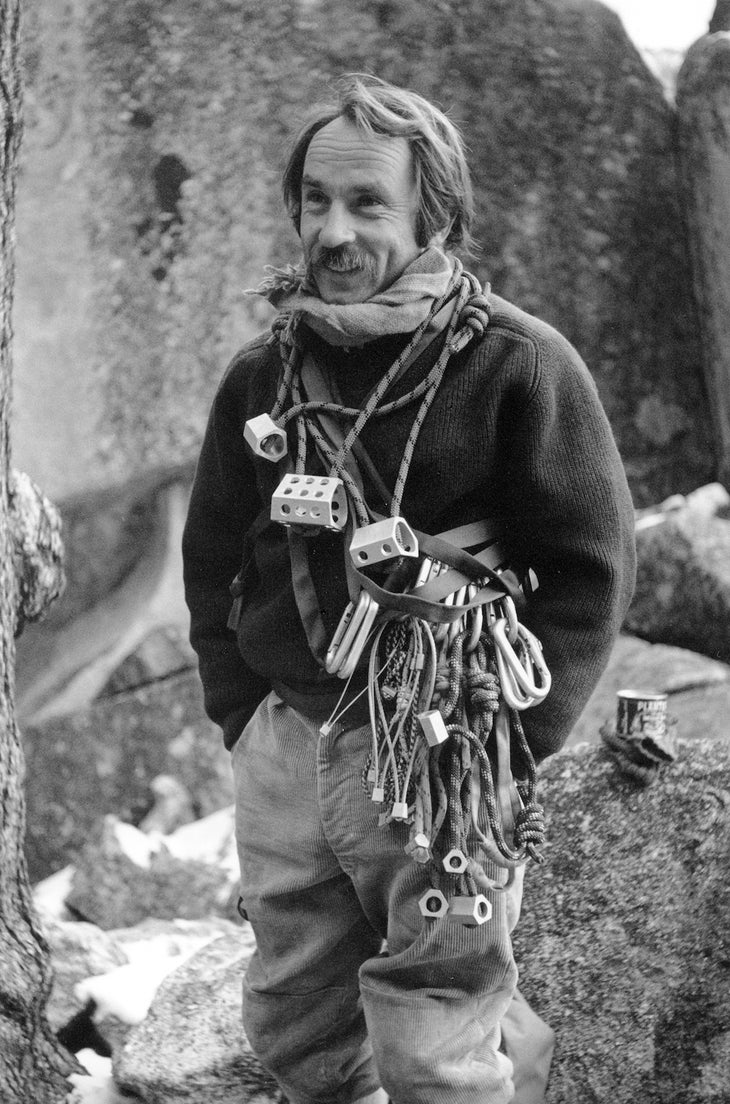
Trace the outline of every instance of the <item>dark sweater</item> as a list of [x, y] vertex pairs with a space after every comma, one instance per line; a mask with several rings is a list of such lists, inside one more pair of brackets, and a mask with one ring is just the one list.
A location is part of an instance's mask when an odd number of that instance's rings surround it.
[[[452, 359], [418, 439], [400, 512], [413, 527], [432, 534], [485, 516], [502, 522], [513, 567], [533, 567], [541, 583], [520, 617], [541, 641], [554, 682], [546, 701], [521, 715], [528, 740], [538, 762], [561, 747], [604, 668], [633, 591], [635, 567], [632, 505], [623, 468], [593, 381], [575, 350], [553, 329], [495, 296], [490, 296], [490, 323], [483, 338]], [[278, 351], [261, 338], [246, 346], [231, 362], [215, 398], [196, 473], [183, 541], [186, 595], [191, 614], [191, 641], [198, 654], [207, 712], [222, 728], [229, 748], [273, 683], [280, 695], [309, 714], [326, 719], [344, 683], [324, 673], [309, 649], [294, 597], [286, 532], [279, 523], [259, 523], [255, 541], [249, 531], [263, 509], [266, 513], [282, 472], [276, 464], [252, 457], [242, 437], [245, 420], [272, 409], [280, 366]], [[311, 335], [312, 350], [335, 381], [344, 405], [357, 406], [396, 356], [407, 338], [385, 339], [348, 352], [333, 349]], [[331, 636], [347, 603], [342, 535], [326, 532], [308, 541], [310, 568], [325, 628]], [[387, 487], [392, 489], [416, 408], [412, 405], [368, 424], [361, 438]], [[247, 561], [237, 634], [225, 627], [232, 602], [229, 587], [243, 560]], [[388, 397], [407, 392], [432, 364], [437, 351], [432, 345], [407, 372]]]

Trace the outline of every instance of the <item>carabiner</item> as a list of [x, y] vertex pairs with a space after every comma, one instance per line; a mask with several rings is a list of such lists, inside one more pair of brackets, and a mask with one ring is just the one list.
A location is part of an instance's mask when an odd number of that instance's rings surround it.
[[519, 711], [526, 709], [535, 704], [535, 699], [526, 694], [518, 684], [501, 648], [498, 645], [495, 649], [498, 675], [503, 699], [508, 706]]
[[337, 672], [338, 677], [342, 679], [349, 679], [355, 669], [364, 649], [379, 610], [379, 604], [369, 597], [371, 602], [367, 609], [346, 657], [342, 665]]
[[[544, 658], [541, 641], [528, 629], [520, 623], [519, 628], [519, 635], [525, 649], [525, 659], [530, 669], [530, 687], [529, 691], [539, 702], [547, 696], [551, 687], [551, 675]], [[536, 668], [540, 682], [539, 687], [532, 675]]]
[[499, 606], [503, 616], [506, 620], [506, 634], [507, 638], [511, 644], [516, 643], [518, 637], [520, 625], [518, 619], [514, 601], [509, 595], [505, 595], [503, 598], [499, 599]]
[[[537, 700], [543, 700], [550, 688], [550, 675], [541, 654], [539, 642], [524, 626], [519, 625], [518, 640], [525, 650], [526, 664], [521, 662], [507, 636], [506, 621], [502, 617], [490, 627], [498, 652], [501, 653], [517, 683], [527, 696]], [[533, 665], [537, 667], [541, 680], [539, 686], [533, 676]]]
[[[437, 644], [442, 643], [446, 638], [449, 632], [450, 626], [449, 622], [437, 622], [433, 632], [434, 638]], [[438, 562], [434, 565], [436, 570], [433, 577], [437, 577], [448, 570], [448, 565]], [[454, 604], [454, 593], [445, 596], [442, 604], [445, 606], [450, 606]]]
[[415, 582], [413, 585], [412, 589], [417, 589], [424, 585], [430, 578], [434, 568], [434, 561], [429, 557], [424, 557], [420, 565]]
[[[471, 622], [471, 627], [469, 637], [465, 645], [465, 651], [467, 654], [473, 652], [476, 648], [480, 640], [484, 621], [483, 607], [480, 605], [470, 611], [469, 617]], [[477, 584], [470, 584], [467, 591], [467, 597], [470, 602], [474, 600], [478, 592], [478, 588]]]
[[[448, 644], [451, 645], [458, 634], [466, 628], [466, 613], [457, 620], [451, 623], [448, 627]], [[466, 597], [467, 591], [469, 588], [466, 584], [458, 590], [452, 597], [452, 602], [449, 604], [463, 605]]]
[[[349, 669], [354, 647], [360, 645], [352, 665], [353, 670], [359, 658], [366, 639], [379, 608], [378, 605], [366, 591], [361, 591], [357, 604], [350, 602], [344, 612], [336, 630], [325, 658], [325, 668], [328, 673], [342, 677], [350, 676], [341, 674], [346, 664]], [[360, 630], [367, 625], [367, 630], [363, 637]]]
[[[524, 709], [543, 700], [549, 691], [551, 683], [550, 673], [543, 659], [539, 642], [523, 625], [518, 626], [518, 640], [524, 655], [523, 661], [519, 658], [507, 635], [508, 630], [506, 618], [500, 618], [489, 626], [494, 641], [498, 672], [504, 698], [508, 705], [516, 709]], [[539, 677], [539, 684], [535, 677], [535, 669]]]
[[346, 631], [352, 620], [356, 610], [356, 604], [350, 601], [343, 613], [334, 634], [327, 652], [325, 660], [325, 668], [329, 673], [333, 674], [339, 664], [335, 662], [336, 656]]

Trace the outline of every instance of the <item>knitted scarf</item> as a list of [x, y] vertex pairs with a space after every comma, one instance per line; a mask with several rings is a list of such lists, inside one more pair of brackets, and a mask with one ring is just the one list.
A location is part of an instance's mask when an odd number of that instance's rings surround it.
[[391, 334], [412, 332], [426, 319], [434, 302], [446, 293], [455, 270], [454, 259], [436, 247], [429, 247], [412, 262], [391, 285], [362, 303], [330, 304], [321, 299], [314, 284], [303, 269], [291, 266], [281, 269], [268, 267], [266, 277], [258, 287], [247, 293], [262, 295], [283, 314], [290, 316], [295, 324], [301, 320], [330, 344], [344, 346], [360, 345]]

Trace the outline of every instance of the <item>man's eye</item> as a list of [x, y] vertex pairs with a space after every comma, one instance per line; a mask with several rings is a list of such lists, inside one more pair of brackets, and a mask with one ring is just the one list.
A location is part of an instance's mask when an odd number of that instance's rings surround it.
[[303, 201], [308, 204], [315, 205], [320, 205], [326, 202], [326, 197], [322, 192], [316, 191], [306, 191], [303, 197]]
[[381, 199], [377, 195], [371, 194], [364, 194], [358, 198], [358, 203], [360, 206], [369, 207], [381, 205]]

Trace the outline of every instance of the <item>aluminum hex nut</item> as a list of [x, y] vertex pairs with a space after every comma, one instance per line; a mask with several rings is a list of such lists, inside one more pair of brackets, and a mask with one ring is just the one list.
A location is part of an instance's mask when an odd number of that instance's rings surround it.
[[443, 857], [442, 864], [445, 871], [452, 874], [461, 874], [465, 872], [468, 866], [468, 858], [459, 848], [453, 848]]
[[288, 452], [288, 445], [285, 432], [278, 426], [268, 414], [263, 414], [248, 420], [244, 426], [244, 439], [254, 454], [273, 462], [277, 462]]
[[449, 906], [448, 917], [449, 921], [456, 922], [468, 927], [476, 927], [486, 923], [492, 916], [492, 905], [482, 893], [472, 897], [461, 896], [452, 898]]
[[355, 567], [366, 567], [398, 557], [416, 557], [418, 553], [418, 540], [407, 522], [402, 517], [392, 517], [355, 529], [350, 546], [350, 555]]
[[438, 919], [446, 915], [449, 910], [449, 905], [448, 901], [442, 892], [437, 889], [429, 889], [423, 894], [418, 903], [420, 912], [426, 919]]

